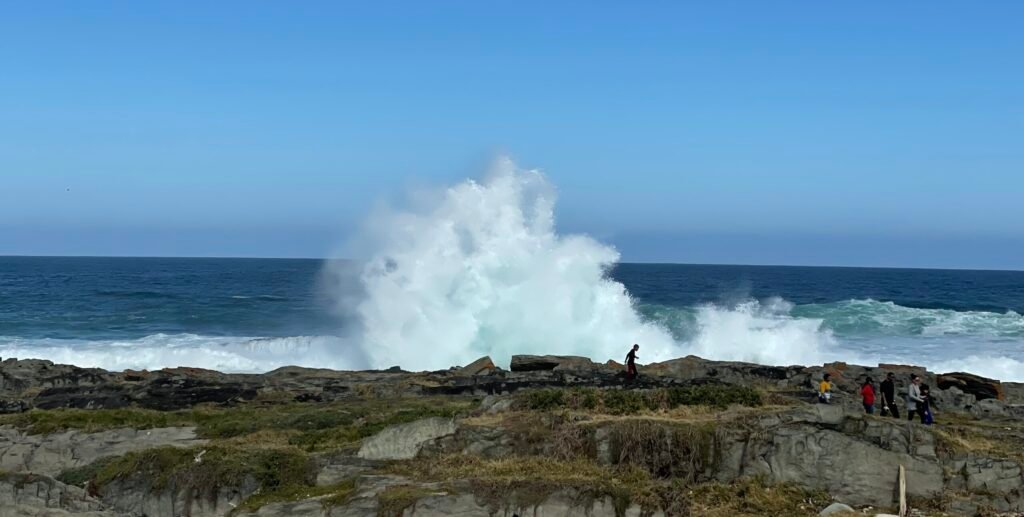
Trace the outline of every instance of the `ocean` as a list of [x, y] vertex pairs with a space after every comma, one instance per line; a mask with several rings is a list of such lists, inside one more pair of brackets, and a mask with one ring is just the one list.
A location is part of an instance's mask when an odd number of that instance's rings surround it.
[[[1024, 272], [811, 267], [621, 264], [599, 270], [601, 289], [592, 288], [596, 277], [543, 276], [537, 283], [540, 296], [520, 287], [535, 281], [506, 266], [453, 279], [446, 270], [404, 277], [397, 292], [358, 279], [369, 271], [341, 261], [275, 259], [0, 257], [0, 357], [46, 358], [57, 362], [114, 369], [148, 369], [184, 365], [231, 371], [264, 371], [291, 364], [315, 367], [360, 368], [399, 365], [411, 370], [445, 368], [489, 353], [500, 363], [513, 353], [571, 353], [619, 361], [633, 341], [641, 343], [641, 362], [694, 353], [703, 357], [777, 364], [811, 364], [837, 360], [874, 364], [880, 362], [922, 364], [936, 370], [964, 370], [1008, 380], [1024, 380]], [[629, 314], [605, 310], [622, 295]], [[481, 284], [494, 285], [500, 279], [502, 288], [484, 289]]]

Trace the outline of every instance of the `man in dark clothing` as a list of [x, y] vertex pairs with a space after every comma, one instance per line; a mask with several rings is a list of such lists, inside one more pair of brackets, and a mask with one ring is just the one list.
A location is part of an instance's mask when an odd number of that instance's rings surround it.
[[895, 404], [895, 386], [894, 381], [895, 375], [891, 372], [887, 374], [885, 381], [881, 383], [880, 388], [882, 399], [882, 405], [881, 416], [891, 416], [895, 418], [899, 418], [899, 411]]
[[639, 346], [638, 344], [634, 344], [632, 348], [628, 353], [626, 357], [627, 373], [627, 380], [634, 380], [638, 375], [636, 366], [635, 361], [638, 358], [637, 353]]

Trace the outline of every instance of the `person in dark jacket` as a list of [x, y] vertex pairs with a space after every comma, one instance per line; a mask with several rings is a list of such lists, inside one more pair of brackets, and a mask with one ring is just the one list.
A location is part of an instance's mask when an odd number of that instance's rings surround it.
[[891, 372], [887, 374], [885, 381], [881, 383], [880, 387], [882, 402], [881, 416], [891, 416], [898, 419], [900, 416], [898, 409], [895, 403], [895, 375]]
[[639, 349], [639, 344], [634, 344], [632, 348], [628, 353], [626, 357], [627, 373], [627, 379], [631, 381], [637, 378], [638, 374], [636, 366], [635, 361], [638, 357], [637, 352]]
[[922, 399], [925, 400], [921, 403], [921, 407], [923, 422], [927, 425], [931, 425], [934, 421], [932, 410], [933, 405], [930, 393], [930, 387], [926, 384], [922, 384], [920, 390]]

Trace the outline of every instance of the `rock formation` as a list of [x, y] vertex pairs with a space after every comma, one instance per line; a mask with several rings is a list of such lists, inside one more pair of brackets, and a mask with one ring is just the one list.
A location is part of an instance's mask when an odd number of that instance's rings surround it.
[[[0, 515], [152, 516], [293, 515], [325, 516], [416, 515], [660, 515], [745, 514], [814, 515], [848, 506], [892, 510], [897, 500], [897, 470], [903, 465], [912, 507], [961, 515], [1024, 513], [1024, 386], [958, 373], [937, 375], [918, 367], [894, 365], [767, 366], [687, 357], [641, 367], [639, 379], [626, 383], [621, 365], [568, 356], [514, 356], [510, 370], [498, 369], [487, 356], [461, 368], [435, 372], [373, 371], [351, 372], [289, 367], [262, 374], [227, 374], [195, 368], [115, 372], [30, 360], [6, 359], [0, 368]], [[914, 372], [933, 387], [938, 424], [931, 426], [863, 414], [857, 393], [864, 376], [880, 379], [894, 371], [901, 391]], [[814, 404], [814, 384], [826, 372], [833, 375], [835, 394], [832, 405]], [[770, 508], [762, 497], [747, 496], [758, 489], [779, 498]]]

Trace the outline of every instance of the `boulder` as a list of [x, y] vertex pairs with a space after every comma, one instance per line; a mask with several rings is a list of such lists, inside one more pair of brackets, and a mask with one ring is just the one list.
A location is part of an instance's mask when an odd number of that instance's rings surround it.
[[845, 513], [853, 513], [856, 511], [851, 507], [842, 503], [837, 502], [831, 504], [820, 512], [819, 513], [820, 516], [824, 516], [837, 515]]
[[424, 444], [455, 433], [457, 429], [456, 425], [451, 419], [435, 417], [389, 427], [365, 441], [358, 453], [358, 458], [372, 460], [406, 460], [415, 458]]
[[559, 361], [553, 356], [514, 355], [511, 360], [510, 366], [510, 370], [514, 372], [523, 372], [552, 370], [559, 365]]
[[972, 394], [979, 400], [991, 399], [1004, 400], [1005, 398], [1000, 381], [962, 372], [956, 372], [939, 375], [937, 379], [938, 388], [945, 390], [951, 387], [956, 387], [965, 393]]
[[592, 369], [598, 365], [588, 358], [577, 356], [559, 356], [547, 355], [543, 356], [529, 355], [514, 355], [511, 360], [510, 369], [514, 372], [522, 372], [556, 370], [569, 370]]
[[457, 375], [472, 376], [486, 374], [494, 370], [496, 367], [489, 356], [484, 356], [470, 363], [457, 371]]
[[1006, 405], [1002, 402], [996, 399], [986, 399], [978, 402], [972, 406], [971, 405], [970, 411], [972, 415], [978, 418], [994, 418], [1007, 416]]

